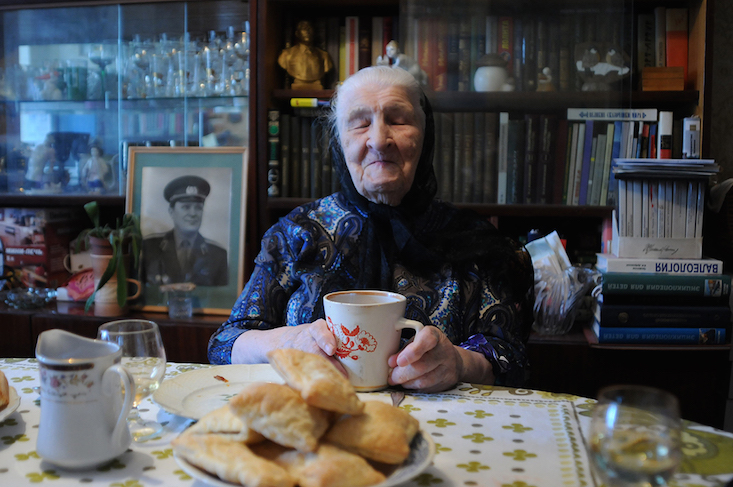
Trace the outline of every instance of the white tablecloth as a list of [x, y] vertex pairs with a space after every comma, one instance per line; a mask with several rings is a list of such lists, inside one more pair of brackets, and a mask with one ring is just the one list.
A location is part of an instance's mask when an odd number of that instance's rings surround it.
[[[419, 420], [422, 428], [436, 442], [437, 452], [432, 465], [406, 485], [413, 486], [487, 486], [538, 487], [594, 485], [587, 459], [584, 435], [588, 426], [593, 399], [530, 390], [460, 384], [455, 389], [439, 394], [408, 394], [401, 406]], [[128, 451], [107, 465], [82, 472], [65, 471], [43, 461], [35, 452], [40, 412], [40, 398], [34, 387], [39, 385], [37, 362], [33, 359], [0, 359], [0, 366], [21, 398], [20, 408], [0, 422], [0, 486], [45, 485], [55, 487], [87, 485], [111, 487], [174, 486], [203, 485], [186, 474], [173, 458], [170, 441], [193, 421], [163, 410], [148, 397], [141, 406], [142, 417], [158, 420], [166, 426], [160, 437], [141, 443], [133, 443]], [[720, 486], [733, 477], [733, 434], [689, 423], [683, 435], [685, 460], [674, 480], [681, 486]], [[169, 363], [166, 378], [208, 365]], [[372, 398], [389, 401], [389, 391], [369, 394]]]

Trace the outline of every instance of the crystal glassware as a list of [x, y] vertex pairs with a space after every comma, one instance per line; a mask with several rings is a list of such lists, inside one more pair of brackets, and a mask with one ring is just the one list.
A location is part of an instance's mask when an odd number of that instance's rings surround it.
[[155, 322], [144, 320], [127, 319], [109, 322], [100, 326], [98, 330], [98, 339], [113, 342], [119, 345], [122, 351], [122, 364], [134, 377], [136, 390], [132, 409], [128, 418], [128, 425], [132, 436], [135, 441], [143, 441], [153, 437], [162, 431], [163, 426], [155, 421], [143, 420], [140, 415], [139, 406], [143, 399], [151, 395], [160, 385], [164, 377], [166, 366], [166, 356], [158, 326]]
[[591, 463], [595, 472], [608, 487], [657, 487], [666, 486], [682, 459], [681, 444], [681, 423], [677, 398], [670, 393], [650, 387], [629, 385], [618, 385], [605, 388], [599, 392], [598, 401], [593, 410], [589, 446]]

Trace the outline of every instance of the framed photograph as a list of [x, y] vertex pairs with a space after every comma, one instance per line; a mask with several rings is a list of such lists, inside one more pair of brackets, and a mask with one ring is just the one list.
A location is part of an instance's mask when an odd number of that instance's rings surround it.
[[127, 212], [139, 215], [143, 240], [139, 277], [144, 286], [137, 308], [154, 311], [166, 311], [168, 307], [164, 285], [184, 284], [192, 288], [194, 313], [228, 315], [243, 287], [246, 206], [247, 198], [247, 149], [243, 147], [130, 147], [129, 154], [128, 181], [126, 206]]

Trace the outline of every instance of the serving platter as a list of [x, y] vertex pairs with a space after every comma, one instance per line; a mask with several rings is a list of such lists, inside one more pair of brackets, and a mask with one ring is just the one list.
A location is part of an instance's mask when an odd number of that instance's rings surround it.
[[163, 409], [173, 414], [184, 417], [198, 420], [206, 414], [224, 405], [235, 395], [239, 393], [246, 384], [254, 382], [265, 382], [284, 383], [284, 381], [269, 364], [243, 364], [239, 365], [225, 365], [206, 368], [189, 371], [163, 381], [160, 387], [153, 394], [152, 399]]
[[[411, 444], [410, 454], [406, 460], [389, 473], [388, 477], [384, 482], [377, 484], [371, 487], [394, 487], [402, 484], [412, 479], [424, 471], [431, 463], [435, 454], [436, 448], [435, 444], [430, 436], [425, 431], [420, 430], [415, 436]], [[208, 485], [216, 487], [230, 487], [235, 484], [224, 481], [213, 475], [193, 465], [186, 460], [174, 453], [175, 460], [186, 473], [192, 477]]]
[[9, 387], [9, 401], [7, 406], [0, 411], [0, 421], [2, 421], [15, 411], [19, 407], [20, 403], [20, 398], [17, 393], [17, 392], [13, 387]]

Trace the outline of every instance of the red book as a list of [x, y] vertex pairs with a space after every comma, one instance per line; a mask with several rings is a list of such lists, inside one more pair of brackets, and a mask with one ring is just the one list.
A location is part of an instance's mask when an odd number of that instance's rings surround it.
[[418, 43], [416, 51], [417, 53], [417, 61], [420, 68], [427, 73], [428, 84], [431, 88], [433, 84], [434, 73], [432, 69], [432, 56], [431, 52], [434, 48], [435, 37], [432, 31], [432, 19], [429, 17], [421, 17], [416, 19], [417, 29], [417, 39]]
[[666, 8], [666, 67], [683, 67], [684, 73], [684, 79], [687, 83], [688, 55], [688, 13], [687, 8]]
[[448, 51], [448, 45], [447, 24], [443, 19], [435, 18], [431, 24], [432, 37], [434, 40], [434, 47], [432, 50], [433, 60], [432, 58], [433, 72], [432, 84], [434, 91], [447, 91]]
[[502, 56], [507, 63], [506, 69], [511, 76], [512, 72], [512, 68], [513, 64], [512, 60], [513, 50], [513, 17], [499, 17], [499, 29], [498, 50], [498, 54]]
[[359, 19], [355, 16], [349, 16], [345, 18], [345, 31], [346, 35], [345, 40], [345, 48], [346, 52], [345, 61], [345, 77], [348, 77], [354, 74], [358, 71], [359, 55]]

